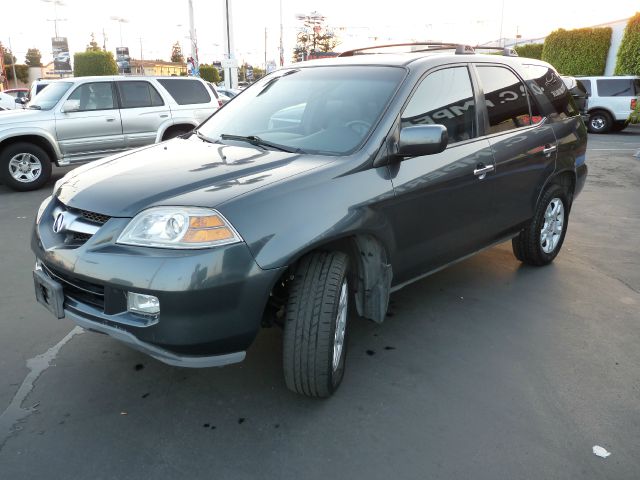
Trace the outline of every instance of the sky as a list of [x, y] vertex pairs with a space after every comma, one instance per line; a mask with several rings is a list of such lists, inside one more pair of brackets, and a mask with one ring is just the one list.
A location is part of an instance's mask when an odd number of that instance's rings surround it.
[[[559, 0], [537, 0], [533, 2], [518, 0], [466, 0], [444, 1], [416, 0], [369, 1], [351, 0], [282, 0], [283, 41], [285, 50], [285, 63], [290, 61], [300, 23], [295, 16], [316, 11], [325, 16], [327, 25], [333, 28], [340, 42], [337, 51], [375, 44], [411, 41], [440, 41], [475, 44], [488, 42], [502, 37], [513, 38], [518, 32], [524, 39], [541, 37], [558, 28], [568, 29], [586, 27], [630, 17], [640, 10], [640, 2], [629, 0], [592, 1], [579, 3]], [[186, 55], [190, 49], [188, 34], [188, 0], [59, 0], [65, 4], [57, 7], [59, 36], [67, 36], [71, 52], [84, 51], [92, 32], [101, 47], [105, 33], [107, 50], [113, 51], [121, 43], [120, 26], [123, 46], [128, 46], [133, 58], [169, 60], [172, 44], [179, 41]], [[278, 59], [280, 23], [280, 0], [229, 0], [231, 4], [236, 58], [258, 67], [263, 66], [266, 52], [267, 61]], [[56, 17], [52, 0], [20, 0], [18, 9], [25, 15], [0, 15], [0, 42], [11, 46], [21, 64], [28, 48], [37, 47], [43, 54], [43, 64], [51, 60], [51, 38], [54, 34], [54, 24], [51, 20]], [[193, 0], [195, 24], [200, 62], [209, 63], [223, 58], [223, 0]], [[15, 12], [15, 2], [0, 0], [1, 10]], [[127, 23], [114, 22], [111, 17], [122, 17]]]

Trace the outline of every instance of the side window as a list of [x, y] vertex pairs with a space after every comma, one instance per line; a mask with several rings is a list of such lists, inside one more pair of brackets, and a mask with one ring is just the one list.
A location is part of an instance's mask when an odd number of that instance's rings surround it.
[[89, 111], [115, 109], [115, 105], [112, 86], [112, 82], [98, 82], [94, 83], [86, 83], [78, 87], [69, 97], [67, 101], [77, 102], [79, 111]]
[[532, 95], [532, 107], [540, 105], [544, 114], [560, 119], [578, 115], [579, 113], [565, 81], [552, 69], [542, 65], [527, 64], [523, 65], [526, 76], [526, 81]]
[[201, 82], [197, 80], [172, 78], [173, 79], [158, 79], [158, 81], [169, 93], [179, 105], [198, 104], [208, 103], [211, 102], [211, 98], [207, 90]]
[[122, 81], [116, 83], [119, 91], [121, 103], [121, 108], [136, 108], [158, 106], [164, 105], [162, 99], [154, 87], [149, 82], [143, 81]]
[[596, 79], [598, 95], [602, 97], [627, 96], [635, 96], [635, 91], [633, 81], [630, 79]]
[[447, 128], [450, 144], [475, 137], [476, 106], [469, 73], [467, 67], [454, 67], [439, 70], [430, 74], [421, 82], [403, 113], [401, 121], [402, 126], [426, 124], [440, 124]]
[[591, 80], [581, 79], [580, 80], [587, 92], [590, 97], [592, 95]]
[[484, 92], [485, 103], [487, 107], [489, 124], [488, 134], [503, 132], [529, 125], [532, 123], [525, 86], [512, 71], [506, 68], [495, 66], [485, 66], [479, 65], [477, 69]]

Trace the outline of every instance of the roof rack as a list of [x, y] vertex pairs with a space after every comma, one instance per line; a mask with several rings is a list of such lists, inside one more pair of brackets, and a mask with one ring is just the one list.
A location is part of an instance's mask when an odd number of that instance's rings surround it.
[[380, 45], [349, 50], [337, 55], [340, 57], [348, 57], [356, 55], [382, 53], [380, 52], [372, 52], [372, 50], [376, 50], [395, 47], [425, 47], [418, 49], [414, 49], [406, 53], [412, 53], [442, 50], [454, 50], [456, 54], [464, 55], [476, 53], [476, 50], [490, 50], [501, 51], [503, 56], [518, 56], [518, 53], [512, 47], [471, 46], [463, 44], [451, 43], [418, 42], [412, 43], [404, 43]]
[[508, 47], [500, 47], [482, 46], [478, 46], [480, 45], [473, 47], [474, 49], [479, 50], [490, 50], [501, 51], [503, 56], [510, 56], [515, 57], [519, 56], [517, 52], [514, 48]]
[[341, 53], [338, 57], [347, 57], [357, 55], [373, 53], [380, 53], [378, 52], [370, 52], [371, 50], [375, 50], [396, 47], [424, 47], [424, 48], [413, 50], [406, 53], [411, 53], [440, 50], [454, 50], [456, 54], [474, 54], [475, 52], [474, 47], [467, 45], [455, 43], [416, 42], [418, 43], [406, 43], [390, 44], [367, 47], [360, 48], [346, 51]]

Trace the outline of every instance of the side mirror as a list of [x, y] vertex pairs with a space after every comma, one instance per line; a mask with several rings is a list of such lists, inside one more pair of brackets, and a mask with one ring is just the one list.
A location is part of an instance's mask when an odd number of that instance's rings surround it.
[[64, 113], [76, 112], [80, 110], [79, 105], [79, 101], [77, 100], [66, 100], [61, 108], [61, 112]]
[[444, 151], [448, 143], [448, 133], [446, 127], [436, 124], [418, 125], [405, 127], [401, 128], [396, 156], [411, 157], [435, 154]]

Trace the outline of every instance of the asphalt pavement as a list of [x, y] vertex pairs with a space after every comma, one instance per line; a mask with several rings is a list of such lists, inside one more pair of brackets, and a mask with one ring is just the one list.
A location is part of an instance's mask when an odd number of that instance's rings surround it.
[[[35, 260], [29, 248], [30, 231], [38, 205], [66, 169], [55, 169], [51, 186], [33, 193], [16, 193], [0, 187], [0, 479], [368, 479], [640, 479], [640, 159], [632, 156], [640, 147], [640, 129], [632, 128], [618, 134], [590, 136], [587, 160], [590, 170], [585, 189], [574, 205], [563, 250], [552, 265], [541, 269], [523, 266], [512, 256], [510, 243], [497, 246], [395, 293], [387, 320], [381, 325], [354, 318], [350, 329], [348, 366], [343, 384], [331, 400], [312, 400], [287, 391], [281, 372], [281, 332], [276, 328], [262, 330], [242, 364], [216, 369], [189, 370], [167, 366], [102, 335], [80, 332], [67, 320], [57, 321], [34, 300], [31, 272]], [[591, 452], [597, 444], [612, 454], [602, 459]]]

